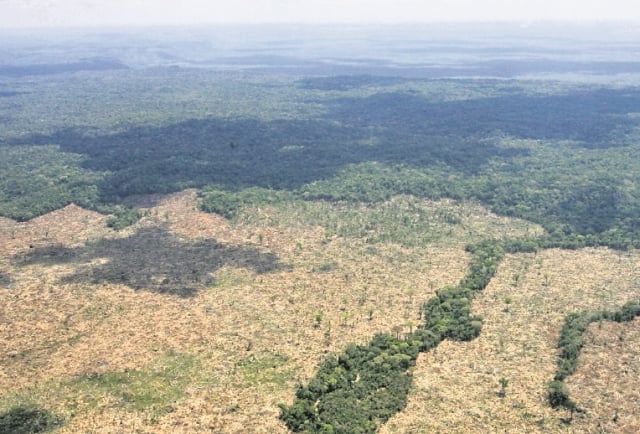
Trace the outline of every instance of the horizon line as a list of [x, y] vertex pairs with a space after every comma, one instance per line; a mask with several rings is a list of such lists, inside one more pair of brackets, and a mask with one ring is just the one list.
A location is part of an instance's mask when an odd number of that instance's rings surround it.
[[335, 26], [366, 27], [378, 26], [391, 27], [395, 26], [446, 25], [450, 26], [471, 25], [479, 26], [486, 25], [515, 25], [523, 28], [550, 25], [570, 25], [578, 27], [609, 26], [619, 24], [640, 26], [640, 19], [599, 19], [595, 20], [545, 19], [522, 20], [518, 19], [495, 19], [493, 20], [411, 20], [358, 22], [354, 21], [320, 21], [316, 22], [302, 21], [229, 22], [163, 23], [112, 23], [90, 24], [61, 24], [57, 23], [20, 26], [3, 25], [0, 31], [29, 30], [82, 30], [115, 29], [169, 28], [241, 27], [295, 27], [299, 26], [312, 27], [331, 27]]

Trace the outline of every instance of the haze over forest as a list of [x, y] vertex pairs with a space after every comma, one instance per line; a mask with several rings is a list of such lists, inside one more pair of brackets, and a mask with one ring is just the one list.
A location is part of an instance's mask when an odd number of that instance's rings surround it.
[[634, 3], [627, 0], [591, 0], [587, 1], [567, 0], [560, 2], [548, 0], [523, 0], [515, 1], [493, 0], [434, 0], [427, 2], [412, 0], [304, 0], [274, 0], [270, 1], [240, 0], [233, 2], [193, 0], [176, 1], [172, 0], [115, 0], [108, 2], [99, 2], [95, 0], [1, 0], [0, 5], [0, 24], [4, 27], [79, 27], [176, 25], [299, 24], [367, 24], [491, 22], [515, 22], [521, 25], [544, 21], [581, 23], [590, 22], [640, 22], [640, 13]]

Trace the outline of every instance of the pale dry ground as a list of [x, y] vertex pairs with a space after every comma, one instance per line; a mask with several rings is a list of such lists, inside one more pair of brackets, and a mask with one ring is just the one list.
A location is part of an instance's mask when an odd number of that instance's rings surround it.
[[576, 428], [586, 432], [615, 432], [631, 434], [640, 432], [640, 418], [637, 411], [640, 406], [640, 360], [638, 346], [640, 342], [640, 318], [630, 323], [619, 323], [611, 322], [591, 325], [585, 335], [586, 345], [581, 355], [580, 366], [576, 373], [566, 381], [573, 397], [585, 411], [586, 417], [576, 419]]
[[[0, 387], [5, 393], [4, 409], [17, 397], [26, 396], [45, 407], [67, 416], [68, 421], [60, 432], [287, 432], [279, 420], [277, 402], [292, 402], [296, 382], [308, 380], [326, 353], [339, 351], [349, 342], [366, 342], [374, 333], [417, 323], [418, 305], [431, 296], [436, 288], [459, 281], [465, 270], [467, 258], [462, 243], [415, 252], [396, 246], [372, 247], [360, 241], [338, 238], [324, 239], [322, 228], [288, 230], [284, 228], [231, 226], [222, 218], [196, 211], [193, 190], [174, 195], [143, 198], [150, 207], [148, 216], [133, 227], [118, 233], [106, 229], [104, 216], [72, 206], [26, 223], [1, 220], [2, 250], [0, 264], [5, 280], [0, 315], [0, 344], [5, 350], [0, 357]], [[134, 412], [105, 396], [95, 409], [84, 403], [90, 397], [78, 397], [73, 412], [59, 398], [69, 399], [72, 381], [79, 376], [144, 368], [167, 352], [195, 355], [200, 364], [183, 398], [172, 406], [172, 411], [151, 421], [148, 413]], [[271, 370], [287, 379], [282, 381], [251, 377], [237, 366], [248, 357], [263, 358], [282, 357], [283, 365]], [[159, 292], [163, 278], [188, 282], [176, 267], [176, 255], [181, 266], [195, 269], [197, 280], [192, 297]], [[261, 255], [275, 255], [277, 264], [263, 273], [249, 266]], [[316, 312], [323, 312], [320, 327], [314, 327]], [[117, 283], [119, 274], [125, 275], [129, 282]], [[125, 285], [134, 282], [137, 290]], [[140, 284], [145, 277], [149, 287]]]
[[[547, 404], [545, 393], [547, 383], [553, 378], [556, 366], [556, 345], [565, 315], [571, 312], [600, 309], [618, 310], [624, 302], [639, 299], [640, 254], [621, 254], [605, 249], [587, 249], [579, 251], [553, 250], [533, 254], [507, 255], [491, 283], [473, 302], [473, 311], [485, 318], [481, 335], [473, 341], [464, 343], [444, 341], [436, 350], [420, 355], [414, 376], [414, 385], [407, 408], [388, 422], [380, 433], [438, 433], [621, 432], [640, 432], [640, 422], [638, 394], [640, 383], [638, 355], [640, 351], [640, 323], [594, 325], [590, 327], [584, 354], [580, 356], [578, 372], [566, 381], [572, 397], [585, 412], [576, 415], [570, 425], [560, 421], [569, 416], [565, 410], [554, 411]], [[506, 398], [498, 397], [501, 377], [507, 379]], [[619, 407], [618, 423], [610, 422]], [[624, 342], [618, 339], [619, 332], [625, 335]], [[507, 309], [506, 298], [512, 299]], [[516, 285], [514, 275], [520, 276]], [[608, 332], [612, 329], [625, 331]]]
[[[348, 342], [367, 342], [374, 333], [415, 326], [420, 305], [442, 286], [456, 284], [466, 271], [468, 257], [464, 250], [464, 236], [497, 236], [522, 233], [524, 224], [492, 215], [476, 205], [447, 202], [429, 203], [429, 207], [455, 209], [465, 223], [453, 227], [450, 241], [412, 250], [391, 244], [371, 245], [357, 239], [325, 236], [323, 228], [263, 224], [268, 218], [256, 218], [257, 223], [230, 225], [224, 218], [196, 211], [196, 193], [190, 191], [132, 199], [150, 212], [137, 225], [118, 233], [106, 228], [104, 216], [72, 206], [22, 224], [0, 218], [0, 346], [6, 349], [0, 356], [0, 411], [21, 400], [32, 401], [68, 418], [60, 432], [149, 432], [287, 433], [278, 416], [277, 403], [292, 403], [296, 382], [311, 379], [320, 361], [329, 353], [340, 351]], [[481, 337], [470, 343], [443, 342], [435, 351], [420, 356], [407, 409], [392, 419], [380, 432], [509, 432], [564, 429], [557, 421], [562, 415], [547, 408], [543, 390], [555, 367], [555, 342], [565, 313], [595, 307], [617, 308], [636, 292], [638, 255], [621, 256], [603, 249], [568, 252], [552, 250], [536, 255], [509, 255], [485, 292], [474, 303], [474, 309], [486, 318]], [[197, 361], [181, 397], [163, 412], [137, 411], [105, 392], [94, 406], [89, 392], [77, 390], [77, 379], [110, 372], [143, 371], [169, 354], [188, 355]], [[574, 427], [592, 426], [600, 407], [589, 409], [575, 418]], [[496, 397], [500, 377], [509, 378], [506, 399]], [[619, 418], [632, 427], [638, 419], [621, 410]], [[631, 360], [636, 353], [630, 329], [627, 344]], [[508, 312], [503, 312], [505, 296], [513, 297]], [[512, 286], [515, 272], [521, 274], [517, 287]], [[270, 214], [270, 209], [256, 209], [256, 213]], [[186, 294], [175, 290], [181, 287], [191, 288]], [[323, 314], [316, 328], [316, 315]]]

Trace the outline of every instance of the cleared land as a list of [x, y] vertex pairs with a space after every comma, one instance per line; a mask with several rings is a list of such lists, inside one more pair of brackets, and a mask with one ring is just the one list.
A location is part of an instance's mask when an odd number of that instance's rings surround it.
[[[234, 223], [196, 210], [196, 192], [189, 190], [178, 194], [136, 197], [130, 200], [148, 212], [135, 226], [118, 233], [106, 228], [106, 217], [73, 205], [24, 223], [0, 219], [0, 344], [5, 350], [0, 356], [0, 413], [18, 403], [38, 405], [66, 419], [59, 432], [287, 432], [278, 417], [277, 403], [292, 403], [296, 383], [308, 381], [324, 356], [338, 352], [349, 342], [367, 342], [376, 331], [404, 333], [417, 325], [419, 306], [443, 286], [456, 284], [467, 270], [466, 243], [474, 240], [539, 232], [531, 223], [497, 216], [476, 205], [449, 201], [431, 202], [399, 196], [372, 208], [317, 202], [244, 209]], [[408, 407], [382, 427], [381, 432], [521, 432], [588, 431], [631, 432], [640, 425], [636, 412], [639, 386], [637, 347], [640, 323], [591, 325], [578, 372], [566, 381], [574, 398], [585, 412], [576, 415], [571, 425], [559, 421], [566, 413], [548, 408], [544, 391], [555, 370], [557, 336], [567, 312], [616, 307], [638, 296], [639, 255], [600, 249], [574, 251], [550, 250], [535, 254], [508, 255], [487, 289], [473, 300], [474, 312], [485, 317], [481, 336], [468, 344], [447, 342], [419, 357]], [[384, 210], [408, 206], [424, 221], [418, 245], [368, 241], [361, 228], [377, 233], [393, 232], [393, 214]], [[330, 231], [317, 224], [317, 214], [341, 219], [349, 211], [353, 227]], [[505, 398], [498, 397], [501, 377], [508, 380]], [[384, 215], [387, 223], [369, 224]]]

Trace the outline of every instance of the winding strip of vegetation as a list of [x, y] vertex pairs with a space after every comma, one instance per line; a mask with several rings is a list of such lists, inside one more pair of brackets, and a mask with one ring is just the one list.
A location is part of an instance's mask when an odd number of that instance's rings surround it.
[[290, 406], [281, 404], [281, 418], [292, 431], [318, 433], [374, 433], [380, 425], [405, 407], [412, 377], [412, 369], [419, 353], [432, 349], [445, 339], [465, 341], [475, 338], [481, 332], [482, 318], [470, 315], [470, 304], [475, 293], [484, 289], [492, 278], [504, 254], [501, 242], [488, 240], [466, 248], [472, 255], [468, 272], [457, 286], [439, 290], [436, 296], [423, 305], [424, 324], [403, 339], [389, 334], [378, 334], [366, 345], [349, 345], [339, 356], [331, 356], [322, 362], [315, 377], [305, 386], [299, 385], [294, 403]]
[[626, 322], [631, 321], [640, 315], [640, 302], [627, 302], [619, 311], [595, 311], [577, 312], [569, 314], [565, 319], [558, 343], [559, 355], [554, 380], [549, 383], [548, 390], [548, 396], [549, 404], [554, 408], [563, 407], [572, 411], [576, 409], [576, 403], [570, 399], [569, 394], [564, 384], [564, 380], [576, 371], [580, 352], [584, 345], [584, 333], [590, 324], [594, 322], [605, 321]]

